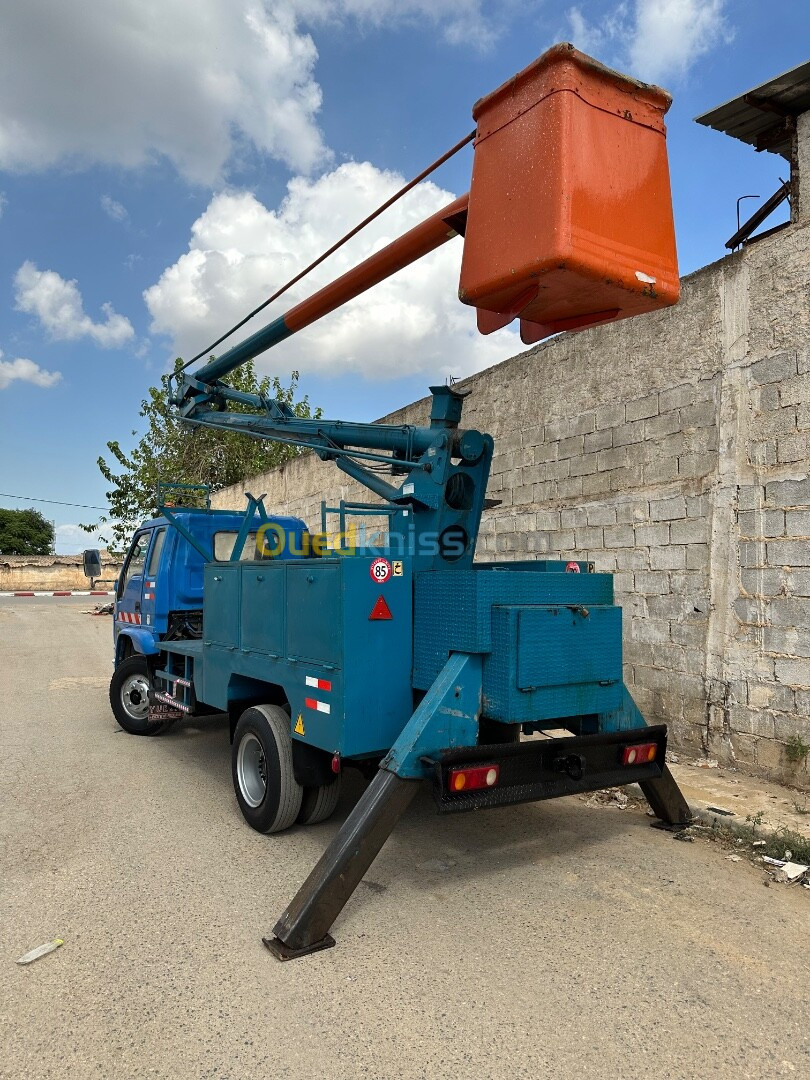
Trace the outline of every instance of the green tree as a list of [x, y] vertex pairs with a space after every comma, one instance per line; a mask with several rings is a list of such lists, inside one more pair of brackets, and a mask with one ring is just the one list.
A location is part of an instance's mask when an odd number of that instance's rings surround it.
[[52, 553], [54, 542], [54, 526], [42, 514], [32, 508], [25, 510], [0, 509], [0, 554], [9, 555], [43, 555]]
[[[107, 493], [109, 513], [94, 524], [81, 526], [87, 531], [99, 531], [109, 548], [119, 551], [126, 548], [134, 530], [142, 520], [156, 514], [158, 482], [206, 484], [215, 491], [278, 465], [301, 453], [300, 448], [248, 437], [241, 433], [181, 423], [175, 408], [169, 404], [169, 375], [165, 374], [159, 386], [150, 388], [148, 396], [142, 403], [140, 416], [146, 420], [146, 430], [137, 445], [127, 454], [116, 439], [106, 443], [112, 459], [98, 458], [99, 470], [112, 487]], [[280, 399], [302, 418], [321, 417], [321, 409], [312, 410], [307, 396], [295, 401], [299, 374], [293, 370], [288, 386], [283, 386], [278, 377], [258, 379], [253, 362], [249, 361], [231, 374], [227, 383], [236, 390]], [[229, 410], [251, 412], [249, 408], [231, 402]], [[176, 359], [175, 372], [182, 364], [182, 360]]]

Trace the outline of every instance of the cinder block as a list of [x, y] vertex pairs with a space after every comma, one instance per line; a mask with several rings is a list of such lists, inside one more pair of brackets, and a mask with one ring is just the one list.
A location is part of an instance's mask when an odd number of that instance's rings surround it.
[[597, 430], [616, 427], [625, 422], [625, 405], [623, 404], [604, 405], [596, 409], [596, 426]]
[[536, 515], [536, 527], [538, 530], [551, 531], [558, 530], [561, 526], [561, 515], [559, 511], [538, 511]]
[[655, 417], [650, 418], [644, 421], [644, 437], [647, 439], [658, 440], [664, 437], [675, 433], [679, 431], [681, 427], [680, 416], [678, 410], [672, 410]]
[[787, 625], [777, 625], [765, 627], [763, 631], [762, 643], [764, 652], [782, 655], [793, 658], [802, 657], [810, 657], [810, 630], [804, 623], [795, 626]]
[[609, 472], [596, 472], [598, 473], [588, 474], [582, 477], [582, 490], [584, 496], [602, 495], [607, 494], [610, 490], [610, 478], [612, 474]]
[[767, 565], [766, 542], [757, 540], [744, 541], [739, 544], [739, 558], [741, 567], [750, 569], [751, 568], [763, 567]]
[[764, 504], [764, 489], [760, 486], [739, 486], [737, 490], [737, 505], [739, 511], [758, 510], [762, 508]]
[[772, 713], [742, 705], [730, 705], [729, 710], [729, 721], [731, 729], [736, 733], [756, 736], [770, 739], [774, 739], [774, 722]]
[[575, 435], [559, 441], [557, 454], [558, 458], [570, 458], [583, 452], [583, 435]]
[[557, 456], [558, 443], [555, 441], [544, 442], [533, 447], [533, 458], [535, 464], [543, 464], [550, 461], [556, 460]]
[[781, 510], [754, 510], [738, 512], [737, 518], [741, 536], [754, 538], [767, 537], [779, 537], [785, 534], [785, 512]]
[[613, 430], [613, 446], [616, 447], [642, 442], [645, 437], [644, 420], [637, 420], [633, 422], [628, 422], [620, 426]]
[[672, 622], [671, 627], [671, 637], [674, 642], [681, 645], [704, 649], [706, 641], [706, 628], [705, 619], [698, 622]]
[[665, 620], [648, 618], [631, 618], [630, 623], [630, 636], [633, 641], [642, 642], [649, 644], [659, 644], [668, 643], [670, 639], [669, 622]]
[[561, 524], [563, 529], [582, 528], [588, 524], [588, 513], [586, 507], [573, 507], [562, 510], [560, 516]]
[[603, 525], [612, 525], [616, 523], [616, 507], [606, 505], [588, 506], [586, 510], [587, 516], [587, 524], [592, 526]]
[[692, 404], [696, 399], [696, 388], [694, 384], [687, 383], [664, 391], [661, 391], [659, 395], [659, 410], [661, 414]]
[[810, 570], [789, 570], [786, 575], [786, 585], [789, 592], [795, 595], [805, 597], [810, 596]]
[[772, 597], [781, 594], [786, 586], [786, 577], [783, 571], [776, 569], [763, 569], [750, 570], [746, 569], [741, 569], [741, 587], [748, 595], [755, 596]]
[[794, 538], [799, 537], [810, 537], [810, 509], [799, 511], [788, 511], [786, 517], [786, 526], [784, 530], [788, 537]]
[[717, 422], [717, 410], [714, 402], [708, 401], [684, 407], [681, 411], [681, 423], [683, 428], [692, 428], [712, 426]]
[[635, 543], [635, 534], [632, 527], [623, 525], [617, 526], [604, 527], [604, 543], [605, 547], [620, 547], [633, 546]]
[[800, 404], [810, 400], [810, 373], [808, 373], [781, 383], [779, 387], [779, 396], [782, 407], [793, 404]]
[[681, 544], [707, 543], [709, 538], [709, 522], [705, 519], [674, 520], [669, 527], [672, 543]]
[[661, 455], [643, 466], [643, 475], [646, 483], [651, 484], [670, 483], [678, 478], [678, 458], [666, 455]]
[[689, 453], [682, 455], [678, 458], [678, 477], [686, 479], [691, 479], [713, 474], [717, 468], [718, 454], [714, 450], [704, 453]]
[[777, 464], [778, 457], [776, 440], [766, 440], [762, 441], [750, 441], [748, 451], [748, 458], [751, 464], [759, 468], [768, 467]]
[[613, 429], [610, 428], [602, 430], [598, 430], [584, 435], [584, 453], [591, 453], [612, 447], [613, 443]]
[[774, 734], [776, 739], [784, 744], [794, 739], [798, 736], [807, 744], [810, 740], [810, 718], [807, 714], [793, 713], [774, 713]]
[[617, 569], [624, 571], [633, 570], [640, 570], [647, 569], [649, 565], [648, 554], [645, 549], [638, 549], [633, 547], [617, 549], [615, 557]]
[[792, 712], [795, 707], [795, 691], [779, 684], [757, 681], [748, 681], [748, 704], [755, 708], [764, 708], [786, 712]]
[[810, 543], [803, 540], [768, 540], [767, 545], [767, 563], [771, 566], [810, 566]]
[[604, 547], [603, 534], [603, 529], [599, 527], [576, 528], [576, 541], [577, 547], [590, 550]]
[[780, 596], [773, 599], [769, 604], [770, 621], [776, 626], [805, 628], [810, 627], [810, 599], [796, 596]]
[[574, 531], [570, 530], [564, 529], [556, 533], [551, 534], [549, 538], [549, 548], [553, 551], [569, 551], [573, 550], [575, 541]]
[[773, 356], [763, 359], [751, 365], [749, 371], [752, 379], [759, 384], [765, 383], [778, 382], [789, 379], [797, 373], [797, 358], [795, 353], [782, 352]]
[[797, 425], [796, 421], [797, 413], [795, 405], [755, 416], [751, 426], [752, 438], [757, 439], [769, 439], [777, 436], [795, 433]]
[[810, 687], [810, 659], [797, 659], [777, 658], [774, 665], [776, 678], [781, 683], [789, 686], [800, 687]]
[[810, 441], [806, 432], [797, 432], [793, 434], [781, 436], [777, 439], [777, 458], [779, 463], [790, 463], [810, 460]]
[[635, 531], [635, 539], [637, 544], [641, 546], [661, 546], [669, 544], [670, 540], [670, 531], [672, 527], [669, 523], [658, 523], [656, 524], [645, 524], [636, 526]]
[[662, 596], [669, 592], [669, 580], [668, 576], [660, 571], [638, 570], [633, 575], [633, 586], [637, 591], [645, 596], [653, 596], [657, 595]]
[[692, 518], [697, 518], [706, 516], [711, 512], [712, 506], [712, 501], [710, 496], [705, 494], [696, 496], [686, 496], [686, 507], [687, 517]]
[[569, 436], [570, 431], [570, 421], [568, 417], [564, 417], [545, 421], [544, 430], [544, 440], [547, 442], [561, 440]]
[[598, 467], [599, 471], [604, 471], [624, 466], [627, 459], [627, 452], [624, 446], [617, 448], [601, 451], [597, 455]]
[[632, 464], [621, 468], [614, 469], [609, 472], [611, 490], [618, 493], [622, 493], [641, 486], [643, 481], [642, 465], [634, 465]]
[[596, 473], [597, 469], [597, 454], [593, 453], [571, 458], [570, 463], [569, 472], [571, 476], [583, 476]]
[[570, 420], [570, 435], [577, 435], [594, 432], [595, 428], [595, 411], [591, 410], [580, 414]]
[[771, 506], [789, 508], [795, 507], [802, 508], [810, 505], [810, 477], [796, 480], [773, 481], [765, 485], [765, 502]]
[[659, 397], [658, 392], [645, 397], [631, 401], [626, 403], [626, 420], [629, 422], [654, 416], [658, 414], [659, 410]]
[[686, 502], [683, 496], [677, 496], [673, 498], [653, 501], [650, 502], [650, 516], [653, 521], [660, 521], [680, 519], [686, 517]]
[[688, 544], [687, 549], [686, 563], [687, 569], [694, 570], [703, 570], [708, 571], [709, 567], [709, 549], [707, 544]]
[[650, 565], [653, 570], [682, 569], [686, 568], [686, 547], [679, 545], [672, 545], [662, 548], [654, 548], [650, 550]]

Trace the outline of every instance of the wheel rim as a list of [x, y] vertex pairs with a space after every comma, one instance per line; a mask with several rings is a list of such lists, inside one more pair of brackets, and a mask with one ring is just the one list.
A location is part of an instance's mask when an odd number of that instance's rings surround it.
[[258, 807], [263, 801], [266, 793], [267, 783], [266, 759], [262, 745], [257, 737], [251, 733], [246, 733], [240, 743], [237, 758], [237, 777], [241, 794], [247, 804], [252, 807]]
[[150, 686], [148, 678], [141, 673], [129, 676], [124, 682], [121, 688], [121, 704], [127, 716], [134, 720], [143, 720], [148, 717], [149, 707], [148, 693]]

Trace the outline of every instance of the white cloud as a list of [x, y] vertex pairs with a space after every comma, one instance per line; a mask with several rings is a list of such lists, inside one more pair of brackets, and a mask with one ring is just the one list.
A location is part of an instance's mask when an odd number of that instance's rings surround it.
[[392, 48], [388, 32], [403, 24], [424, 26], [449, 41], [485, 48], [493, 41], [498, 29], [482, 12], [483, 0], [194, 0], [84, 0], [82, 4], [28, 0], [5, 5], [0, 43], [0, 169], [24, 171], [48, 168], [59, 163], [82, 167], [94, 163], [133, 168], [167, 158], [182, 175], [194, 182], [213, 185], [222, 180], [232, 156], [249, 145], [303, 174], [328, 165], [330, 156], [317, 123], [323, 94], [314, 74], [319, 52], [306, 26], [324, 33], [335, 27], [349, 35], [370, 26], [387, 32], [379, 47]]
[[89, 548], [102, 548], [106, 546], [104, 539], [97, 533], [89, 533], [82, 529], [80, 525], [69, 523], [55, 526], [55, 550], [57, 555], [64, 555], [77, 554]]
[[620, 3], [597, 21], [589, 22], [575, 6], [568, 11], [568, 22], [573, 43], [579, 48], [646, 81], [665, 81], [683, 77], [695, 62], [722, 42], [730, 41], [733, 35], [725, 17], [726, 0], [635, 0], [632, 6], [627, 2]]
[[122, 204], [106, 194], [100, 198], [100, 204], [103, 211], [114, 221], [121, 223], [127, 222], [129, 218], [128, 212]]
[[61, 373], [46, 371], [30, 359], [18, 358], [7, 362], [2, 359], [3, 353], [0, 349], [0, 390], [4, 390], [15, 380], [31, 383], [42, 388], [48, 388], [53, 386], [61, 380]]
[[134, 329], [127, 318], [116, 313], [109, 303], [102, 304], [105, 321], [95, 322], [84, 311], [82, 298], [75, 280], [68, 281], [52, 270], [40, 271], [31, 261], [26, 261], [15, 274], [16, 305], [19, 310], [36, 315], [45, 329], [57, 340], [76, 340], [87, 336], [103, 347], [120, 347], [134, 336]]
[[[250, 193], [217, 194], [194, 224], [189, 248], [143, 295], [152, 317], [152, 331], [170, 336], [173, 355], [192, 356], [241, 317], [402, 185], [402, 178], [366, 163], [347, 163], [314, 181], [298, 177], [289, 182], [287, 195], [277, 210], [269, 210]], [[484, 339], [476, 332], [475, 311], [460, 304], [456, 296], [462, 243], [456, 239], [286, 341], [257, 362], [264, 371], [299, 370], [337, 376], [350, 372], [373, 378], [391, 378], [425, 371], [436, 377], [467, 374], [506, 358], [515, 351], [515, 336], [506, 331]], [[428, 182], [404, 198], [218, 351], [237, 342], [451, 201], [454, 195]]]
[[324, 147], [315, 121], [322, 95], [312, 73], [318, 53], [310, 36], [299, 31], [293, 5], [247, 0], [163, 0], [87, 0], [80, 4], [55, 4], [50, 0], [28, 0], [5, 6], [0, 47], [0, 168], [24, 170], [44, 168], [66, 159], [81, 165], [91, 162], [136, 167], [165, 156], [190, 180], [211, 184], [220, 176], [235, 146], [244, 140], [298, 170], [308, 170], [323, 158]]

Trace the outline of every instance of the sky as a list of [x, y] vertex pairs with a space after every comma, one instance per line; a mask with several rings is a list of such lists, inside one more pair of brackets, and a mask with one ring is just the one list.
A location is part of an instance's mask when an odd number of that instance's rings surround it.
[[[724, 242], [735, 231], [738, 195], [770, 196], [787, 176], [787, 162], [693, 123], [693, 117], [808, 59], [810, 52], [810, 4], [805, 0], [782, 0], [775, 18], [765, 18], [758, 0], [411, 0], [84, 0], [81, 5], [31, 0], [4, 5], [0, 49], [0, 507], [39, 509], [56, 524], [57, 553], [76, 553], [94, 542], [77, 527], [99, 513], [58, 502], [104, 507], [107, 485], [95, 464], [110, 438], [133, 445], [141, 400], [178, 355], [189, 359], [470, 130], [472, 104], [558, 41], [569, 41], [608, 65], [669, 89], [675, 100], [666, 120], [679, 260], [682, 275], [724, 256]], [[462, 242], [453, 242], [261, 357], [258, 370], [286, 379], [299, 369], [301, 390], [330, 417], [371, 420], [424, 395], [429, 385], [498, 363], [523, 348], [512, 329], [482, 338], [475, 330], [475, 313], [456, 300]], [[251, 332], [469, 188], [472, 151], [467, 147], [246, 329]]]

